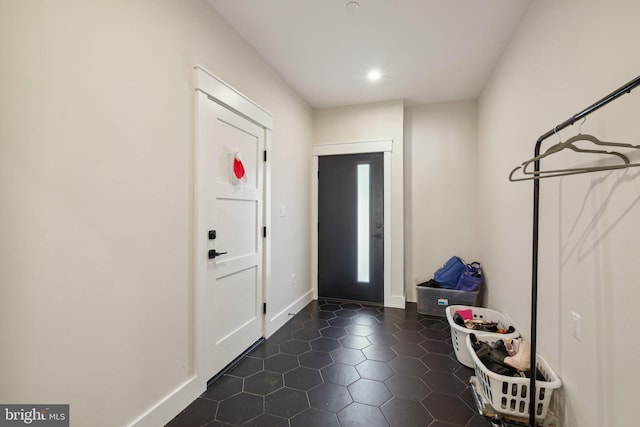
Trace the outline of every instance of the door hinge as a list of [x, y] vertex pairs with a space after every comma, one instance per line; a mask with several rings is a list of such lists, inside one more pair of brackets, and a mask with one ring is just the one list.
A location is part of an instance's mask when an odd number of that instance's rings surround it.
[[266, 314], [267, 312], [267, 306], [266, 302], [264, 303], [263, 304], [263, 314]]
[[267, 236], [267, 228], [265, 225], [263, 228], [263, 238], [266, 238]]
[[266, 162], [267, 160], [267, 150], [264, 150], [263, 153], [263, 161]]

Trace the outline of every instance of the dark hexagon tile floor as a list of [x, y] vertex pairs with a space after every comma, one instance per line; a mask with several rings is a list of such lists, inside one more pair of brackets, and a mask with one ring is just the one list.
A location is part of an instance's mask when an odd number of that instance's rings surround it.
[[415, 304], [407, 304], [406, 310], [320, 300], [309, 304], [279, 330], [219, 379], [204, 393], [170, 422], [167, 427], [233, 426], [252, 427], [445, 427], [491, 427], [491, 423], [475, 411], [468, 380], [474, 372], [457, 362], [451, 344], [449, 327], [445, 318], [418, 315]]

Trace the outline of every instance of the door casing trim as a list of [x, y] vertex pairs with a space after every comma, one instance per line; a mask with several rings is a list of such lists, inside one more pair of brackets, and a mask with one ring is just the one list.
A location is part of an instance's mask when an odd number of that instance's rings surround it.
[[314, 299], [318, 299], [318, 178], [319, 156], [350, 154], [359, 154], [383, 152], [384, 173], [383, 185], [384, 197], [384, 258], [384, 306], [394, 307], [398, 305], [392, 295], [391, 282], [391, 238], [392, 234], [391, 209], [392, 190], [391, 175], [391, 156], [393, 148], [393, 140], [377, 140], [373, 141], [348, 142], [312, 145], [312, 171], [311, 181], [312, 185], [311, 194], [312, 206], [311, 237], [311, 279]]
[[[196, 255], [201, 248], [197, 248], [198, 234], [207, 231], [198, 229], [198, 218], [201, 214], [201, 207], [198, 203], [202, 171], [198, 157], [199, 147], [203, 142], [196, 131], [195, 140], [194, 165], [193, 220], [192, 262], [193, 268], [193, 309], [192, 324], [193, 356], [192, 361], [195, 375], [206, 384], [207, 380], [204, 361], [205, 357], [204, 314], [206, 308], [202, 297], [206, 283], [204, 278], [200, 277], [198, 259]], [[195, 90], [207, 96], [208, 102], [215, 102], [253, 122], [265, 130], [264, 149], [269, 151], [271, 147], [271, 130], [273, 126], [273, 117], [267, 112], [241, 93], [200, 66], [195, 66], [194, 71], [194, 86]], [[268, 306], [270, 301], [271, 255], [271, 240], [268, 233], [263, 240], [262, 271], [263, 301]], [[271, 173], [270, 162], [266, 161], [263, 171], [263, 225], [271, 230], [271, 186]], [[195, 112], [198, 119], [199, 104], [203, 101], [201, 96], [196, 96]], [[262, 335], [266, 337], [266, 316], [262, 316]]]
[[[204, 94], [208, 100], [218, 103], [259, 125], [265, 129], [265, 150], [271, 151], [271, 131], [273, 127], [273, 117], [261, 107], [201, 66], [194, 66], [192, 86], [195, 92], [194, 103], [194, 114], [195, 120], [193, 124], [195, 131], [191, 166], [194, 172], [191, 178], [191, 221], [190, 226], [192, 233], [190, 260], [191, 267], [189, 297], [189, 377], [128, 425], [135, 427], [142, 427], [164, 425], [196, 399], [206, 390], [207, 380], [204, 369], [204, 351], [203, 304], [198, 297], [202, 294], [202, 284], [198, 280], [196, 260], [195, 256], [197, 236], [197, 194], [198, 170], [197, 166], [198, 138], [197, 126], [198, 114], [198, 105]], [[268, 304], [270, 300], [270, 288], [271, 266], [270, 262], [271, 244], [269, 234], [263, 241], [263, 297]], [[271, 175], [270, 164], [268, 160], [264, 166], [263, 224], [271, 229], [270, 207], [271, 203]], [[263, 316], [263, 333], [268, 321]]]

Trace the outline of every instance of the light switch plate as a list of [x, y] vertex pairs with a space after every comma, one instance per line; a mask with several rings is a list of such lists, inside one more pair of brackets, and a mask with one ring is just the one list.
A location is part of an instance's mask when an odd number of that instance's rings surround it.
[[575, 312], [576, 311], [571, 311], [571, 336], [580, 341], [581, 339], [581, 315]]

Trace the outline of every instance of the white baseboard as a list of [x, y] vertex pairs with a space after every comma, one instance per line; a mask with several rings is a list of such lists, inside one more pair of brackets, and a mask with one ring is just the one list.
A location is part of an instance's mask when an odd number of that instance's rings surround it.
[[289, 313], [296, 314], [310, 302], [313, 300], [313, 291], [309, 290], [305, 294], [276, 314], [272, 317], [268, 318], [265, 333], [265, 338], [269, 337], [287, 322], [292, 317]]
[[[166, 424], [206, 391], [206, 381], [196, 377], [192, 377], [164, 398], [159, 401], [152, 407], [129, 425], [131, 427], [154, 427]], [[313, 300], [313, 291], [310, 290], [303, 295], [291, 304], [273, 316], [267, 319], [266, 332], [265, 338], [267, 338], [279, 329], [292, 317], [290, 314], [296, 314]], [[392, 296], [390, 301], [385, 306], [405, 309], [405, 297], [401, 296]]]
[[201, 395], [206, 389], [206, 381], [201, 380], [194, 376], [157, 403], [145, 413], [128, 425], [131, 427], [155, 427], [165, 425]]
[[390, 296], [389, 301], [385, 300], [385, 306], [388, 307], [405, 309], [405, 304], [406, 300], [404, 296]]

